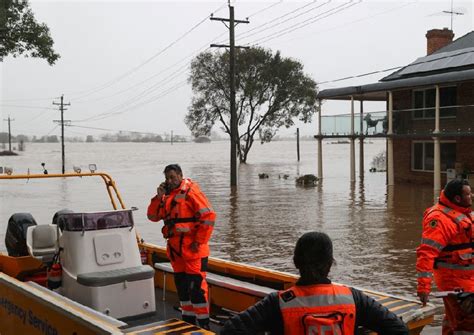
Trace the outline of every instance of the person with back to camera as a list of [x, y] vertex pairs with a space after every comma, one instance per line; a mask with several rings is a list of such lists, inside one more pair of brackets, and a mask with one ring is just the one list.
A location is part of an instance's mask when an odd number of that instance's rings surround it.
[[181, 167], [177, 164], [172, 164], [165, 167], [164, 172], [166, 180], [157, 187], [157, 193], [151, 200], [147, 213], [149, 220], [156, 222], [160, 220], [164, 221], [162, 232], [164, 237], [167, 241], [167, 253], [174, 271], [174, 279], [178, 293], [183, 320], [192, 324], [196, 324], [205, 329], [209, 329], [209, 317], [208, 288], [206, 280], [207, 263], [209, 254], [209, 247], [208, 242], [211, 236], [216, 216], [208, 200], [197, 184], [188, 178], [183, 178]]
[[393, 313], [373, 299], [356, 289], [332, 283], [327, 277], [334, 261], [332, 241], [326, 233], [316, 232], [307, 232], [298, 239], [294, 252], [293, 261], [300, 273], [300, 277], [294, 286], [286, 290], [271, 293], [253, 306], [229, 319], [225, 324], [222, 330], [221, 335], [238, 334], [245, 334], [250, 335], [265, 332], [272, 334], [298, 335], [303, 334], [330, 334], [351, 335], [356, 333], [357, 327], [362, 326], [383, 335], [408, 335], [408, 330], [405, 324]]
[[454, 179], [446, 184], [440, 195], [438, 203], [428, 209], [424, 212], [421, 244], [417, 249], [417, 261], [416, 265], [418, 286], [417, 293], [423, 305], [427, 304], [433, 276], [438, 290], [447, 292], [462, 289], [465, 296], [461, 299], [454, 294], [450, 294], [443, 298], [445, 309], [445, 317], [443, 321], [442, 335], [455, 334], [474, 334], [474, 270], [473, 247], [474, 243], [473, 236], [473, 217], [471, 213], [472, 197], [471, 189], [467, 180]]

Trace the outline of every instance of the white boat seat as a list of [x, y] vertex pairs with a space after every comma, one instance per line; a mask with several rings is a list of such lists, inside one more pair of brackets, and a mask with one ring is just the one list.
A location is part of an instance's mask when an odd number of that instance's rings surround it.
[[[271, 293], [276, 291], [275, 289], [263, 286], [228, 277], [209, 272], [206, 272], [206, 279], [208, 284], [229, 289], [232, 290], [249, 294], [254, 296], [263, 297]], [[154, 267], [159, 270], [163, 271], [164, 274], [169, 273], [174, 273], [174, 272], [170, 263], [155, 263]]]
[[154, 270], [151, 266], [147, 265], [141, 265], [143, 266], [132, 267], [120, 269], [80, 274], [77, 277], [77, 282], [82, 285], [90, 287], [100, 287], [125, 282], [125, 281], [130, 282], [148, 279], [154, 277]]
[[57, 227], [53, 225], [37, 225], [28, 227], [27, 232], [27, 245], [28, 251], [30, 255], [43, 261], [44, 262], [51, 262], [54, 256], [57, 251]]

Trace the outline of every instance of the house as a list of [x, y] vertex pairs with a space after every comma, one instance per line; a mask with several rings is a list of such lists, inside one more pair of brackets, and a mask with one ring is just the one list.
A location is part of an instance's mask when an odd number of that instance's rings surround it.
[[[427, 43], [427, 55], [420, 58], [382, 79], [377, 83], [323, 90], [318, 95], [319, 100], [351, 100], [351, 114], [354, 119], [354, 102], [360, 100], [362, 120], [363, 118], [363, 101], [385, 101], [387, 108], [386, 114], [387, 124], [382, 135], [387, 138], [387, 182], [389, 186], [398, 183], [433, 183], [435, 195], [446, 181], [448, 173], [450, 178], [456, 174], [474, 180], [474, 31], [467, 34], [453, 41], [454, 34], [450, 29], [432, 29], [426, 33]], [[365, 136], [354, 132], [354, 121], [352, 121], [351, 152], [352, 156], [355, 138], [359, 138], [362, 144]], [[355, 179], [355, 160], [351, 156], [351, 179]], [[319, 128], [318, 140], [320, 144], [324, 136]], [[317, 165], [322, 169], [322, 162]]]

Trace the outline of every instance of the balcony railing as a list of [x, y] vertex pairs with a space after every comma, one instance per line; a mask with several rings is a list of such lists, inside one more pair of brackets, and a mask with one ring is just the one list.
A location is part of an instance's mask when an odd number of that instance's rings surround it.
[[[414, 137], [427, 136], [432, 136], [435, 129], [435, 119], [430, 110], [426, 109], [401, 109], [392, 111], [393, 123], [393, 132], [394, 136], [410, 136]], [[457, 105], [455, 106], [440, 107], [439, 136], [474, 136], [474, 105]], [[361, 135], [371, 137], [383, 137], [387, 134], [388, 128], [388, 124], [387, 111], [376, 111], [363, 114], [361, 123], [361, 114], [354, 114], [354, 135], [359, 136]], [[321, 134], [328, 137], [335, 136], [351, 136], [351, 114], [341, 114], [337, 115], [323, 115], [321, 118]]]

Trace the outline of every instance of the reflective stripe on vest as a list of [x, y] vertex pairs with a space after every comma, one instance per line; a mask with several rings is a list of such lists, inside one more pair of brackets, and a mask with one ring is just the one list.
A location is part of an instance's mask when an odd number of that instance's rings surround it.
[[341, 305], [354, 303], [352, 293], [348, 294], [328, 295], [322, 295], [304, 296], [298, 297], [288, 302], [284, 302], [280, 297], [280, 305], [282, 311], [289, 308], [293, 308], [310, 306], [314, 307], [331, 306]]
[[[355, 329], [356, 309], [353, 297], [352, 292], [349, 288], [341, 285], [327, 284], [318, 284], [307, 286], [295, 286], [287, 290], [279, 292], [279, 304], [283, 319], [285, 335], [294, 334], [307, 334], [311, 331], [319, 331], [322, 327], [329, 326], [332, 332], [336, 334], [342, 330], [342, 334], [353, 334]], [[343, 316], [338, 319], [335, 315]]]
[[[472, 253], [474, 249], [474, 243], [470, 236], [464, 236], [467, 234], [459, 234], [454, 241], [449, 242], [449, 244], [440, 249], [441, 244], [435, 241], [427, 239], [422, 239], [422, 243], [433, 247], [441, 252], [439, 256], [435, 261], [435, 265], [440, 268], [456, 269], [461, 270], [467, 270], [465, 264], [457, 264], [456, 260], [448, 261], [453, 257], [455, 250], [460, 252], [457, 254], [458, 260], [464, 261], [472, 263], [473, 258]], [[425, 218], [432, 213], [436, 211], [439, 211], [446, 215], [457, 227], [460, 233], [463, 233], [464, 227], [461, 225], [463, 221], [468, 220], [470, 221], [465, 223], [472, 227], [472, 222], [470, 217], [441, 203], [439, 203], [434, 206], [426, 213]]]
[[203, 214], [212, 211], [208, 208], [203, 208], [199, 210], [198, 213], [202, 215]]
[[439, 243], [435, 241], [430, 239], [422, 238], [421, 240], [421, 244], [425, 244], [430, 246], [440, 251], [445, 247]]
[[468, 271], [474, 270], [474, 264], [469, 265], [465, 265], [448, 263], [442, 261], [438, 261], [434, 264], [436, 264], [436, 267], [441, 268], [457, 270], [461, 270]]
[[210, 220], [205, 220], [200, 222], [205, 225], [209, 225], [214, 226], [215, 222]]
[[433, 277], [433, 273], [431, 272], [418, 272], [417, 274], [417, 278], [431, 278]]

